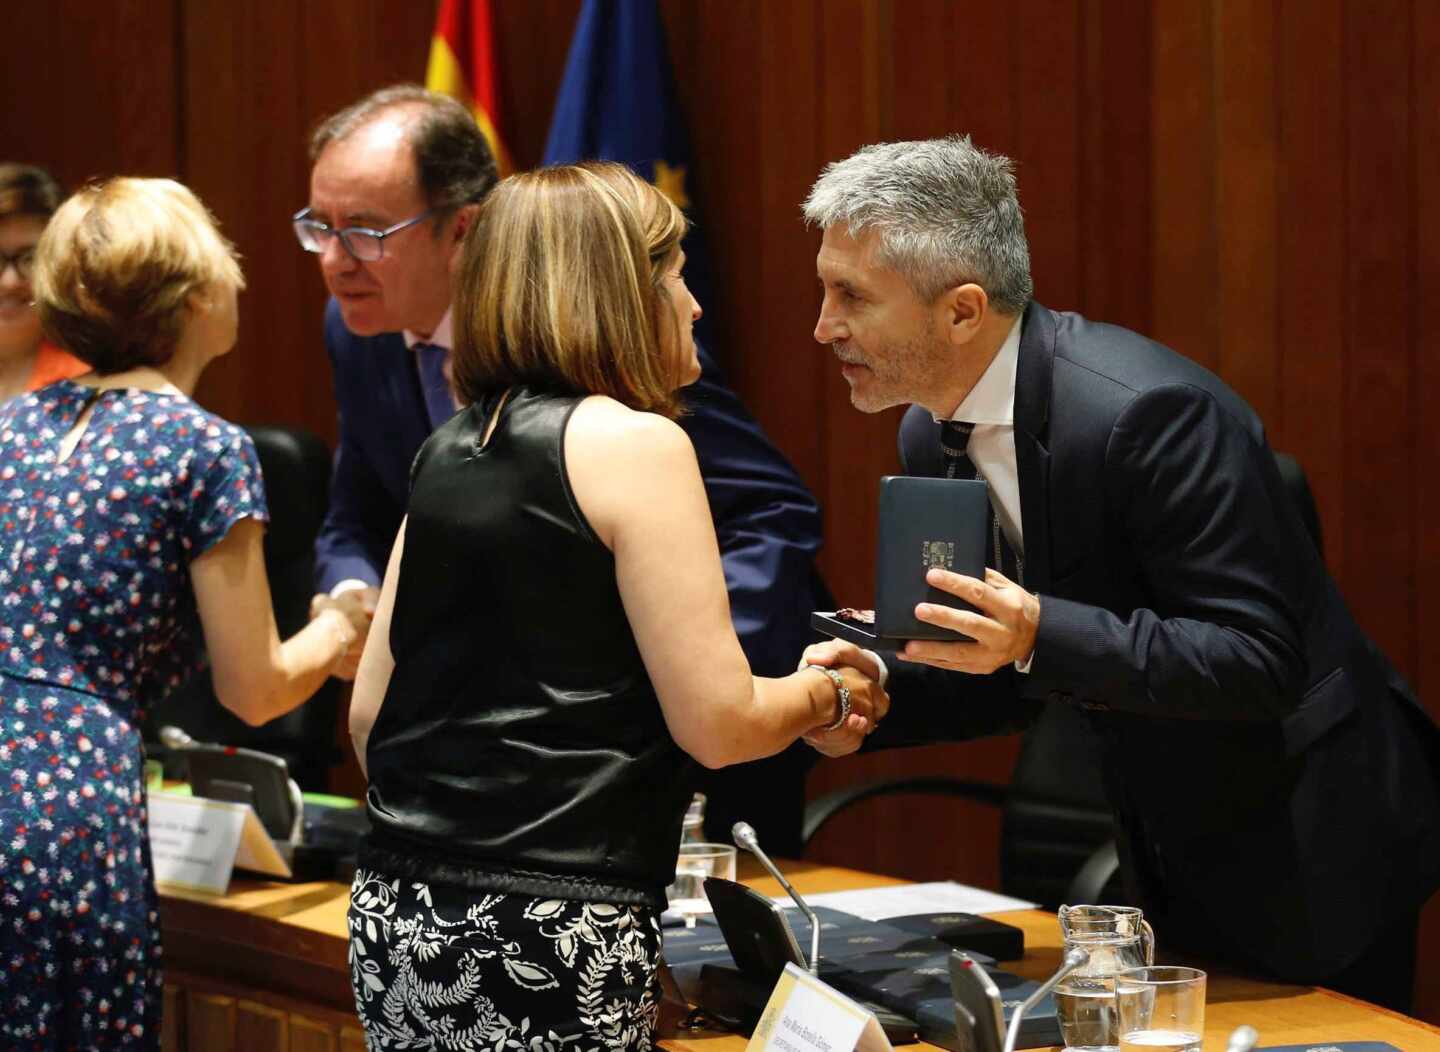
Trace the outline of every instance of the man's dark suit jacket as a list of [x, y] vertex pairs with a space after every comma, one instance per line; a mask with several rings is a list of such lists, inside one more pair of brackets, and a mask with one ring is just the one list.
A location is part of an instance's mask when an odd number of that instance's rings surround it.
[[[1116, 816], [1123, 872], [1164, 944], [1239, 960], [1298, 981], [1324, 979], [1353, 961], [1390, 923], [1413, 913], [1437, 885], [1440, 868], [1440, 736], [1399, 675], [1359, 630], [1288, 499], [1256, 413], [1219, 379], [1189, 360], [1137, 334], [1031, 304], [1023, 317], [1014, 417], [1027, 589], [1040, 596], [1041, 617], [1031, 670], [975, 677], [893, 662], [891, 717], [871, 739], [880, 744], [969, 737], [1023, 726], [1043, 704], [1071, 704], [1087, 712], [1100, 740], [1107, 788]], [[937, 426], [928, 412], [912, 406], [901, 426], [901, 457], [910, 474], [942, 475]]]
[[[679, 421], [693, 442], [716, 527], [735, 628], [755, 674], [774, 676], [793, 672], [801, 652], [810, 641], [809, 612], [830, 606], [813, 564], [823, 540], [817, 501], [723, 380], [714, 361], [701, 349], [702, 378], [683, 393], [690, 412]], [[337, 304], [331, 299], [325, 315], [325, 342], [331, 361], [340, 427], [327, 516], [316, 544], [317, 585], [323, 592], [352, 577], [378, 586], [407, 504], [411, 462], [431, 430], [414, 358], [398, 332], [360, 338], [346, 329]], [[772, 850], [798, 854], [803, 789], [797, 779], [814, 755], [802, 746], [792, 756], [707, 775], [707, 790], [725, 786], [706, 819], [712, 830], [722, 830], [741, 817], [771, 836]], [[767, 777], [784, 779], [784, 791]]]

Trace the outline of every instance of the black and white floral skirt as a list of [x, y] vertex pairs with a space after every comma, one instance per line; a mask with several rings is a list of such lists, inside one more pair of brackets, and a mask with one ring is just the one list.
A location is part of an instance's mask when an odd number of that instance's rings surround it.
[[361, 868], [354, 878], [348, 915], [352, 985], [369, 1049], [435, 1049], [495, 1052], [591, 1052], [595, 1050], [650, 1050], [660, 1000], [657, 972], [662, 938], [654, 909], [475, 891], [450, 885], [421, 883]]

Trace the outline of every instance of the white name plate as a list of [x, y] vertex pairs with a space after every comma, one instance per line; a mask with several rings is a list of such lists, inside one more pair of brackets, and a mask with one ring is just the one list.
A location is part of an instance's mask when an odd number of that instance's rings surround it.
[[269, 875], [289, 877], [290, 870], [250, 805], [154, 792], [149, 796], [149, 833], [155, 884], [224, 895], [235, 864]]
[[788, 962], [747, 1045], [747, 1052], [856, 1052], [890, 1052], [892, 1047], [874, 1015], [814, 976]]

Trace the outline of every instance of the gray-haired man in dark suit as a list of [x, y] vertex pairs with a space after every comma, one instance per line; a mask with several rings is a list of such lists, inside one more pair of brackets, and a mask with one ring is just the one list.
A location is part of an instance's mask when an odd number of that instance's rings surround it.
[[[1010, 162], [956, 138], [871, 146], [825, 169], [804, 204], [807, 220], [825, 231], [816, 265], [825, 291], [815, 339], [832, 348], [862, 412], [911, 402], [900, 433], [901, 456], [910, 474], [979, 474], [991, 485], [996, 553], [983, 581], [932, 569], [931, 583], [977, 606], [979, 613], [922, 604], [917, 616], [975, 638], [967, 643], [911, 642], [890, 666], [891, 716], [872, 744], [909, 744], [1015, 729], [1046, 705], [1076, 705], [1094, 725], [1117, 827], [1124, 878], [1168, 947], [1220, 957], [1288, 979], [1321, 983], [1403, 1009], [1410, 1002], [1418, 911], [1440, 881], [1439, 734], [1399, 675], [1357, 627], [1284, 490], [1259, 418], [1214, 374], [1136, 333], [1047, 309], [1033, 300], [1027, 246]], [[836, 642], [812, 648], [807, 660], [856, 660], [852, 646]]]

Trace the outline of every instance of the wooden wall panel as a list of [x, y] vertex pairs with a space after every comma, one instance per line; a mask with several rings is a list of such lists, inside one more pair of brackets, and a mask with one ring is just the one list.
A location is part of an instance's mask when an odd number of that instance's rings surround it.
[[[993, 2], [971, 5], [950, 4], [951, 32], [944, 42], [948, 53], [939, 67], [931, 70], [932, 75], [944, 75], [950, 87], [949, 117], [953, 130], [971, 135], [976, 145], [1014, 157], [1018, 143], [1015, 136], [1017, 56], [1019, 44], [1015, 34], [1011, 5]], [[899, 40], [909, 40], [915, 29], [903, 24]]]
[[952, 77], [935, 75], [954, 59], [956, 6], [948, 0], [908, 0], [892, 31], [892, 40], [901, 60], [892, 60], [893, 98], [899, 102], [891, 106], [890, 125], [893, 136], [898, 140], [926, 139], [963, 131], [952, 119], [950, 102]]
[[162, 991], [162, 1019], [161, 1048], [162, 1052], [187, 1052], [184, 1037], [186, 1033], [185, 999], [184, 992], [179, 985], [176, 977], [166, 974]]
[[1410, 79], [1411, 41], [1407, 17], [1377, 18], [1369, 5], [1352, 0], [1345, 9], [1344, 64], [1348, 73], [1343, 116], [1346, 123], [1347, 223], [1344, 407], [1341, 419], [1327, 423], [1343, 429], [1347, 528], [1343, 536], [1346, 565], [1360, 571], [1346, 575], [1346, 591], [1367, 631], [1403, 668], [1414, 669], [1418, 638], [1413, 634], [1415, 497], [1411, 323], [1412, 271], [1407, 247], [1411, 244]]
[[1277, 95], [1274, 72], [1275, 10], [1274, 0], [1230, 0], [1219, 7], [1214, 21], [1216, 158], [1217, 287], [1211, 291], [1195, 290], [1197, 300], [1212, 302], [1218, 315], [1218, 370], [1266, 421], [1277, 421], [1280, 400], [1277, 335], [1278, 298], [1276, 260], [1278, 135]]
[[315, 341], [315, 263], [296, 246], [287, 218], [305, 202], [304, 115], [297, 105], [305, 54], [296, 8], [280, 5], [235, 4], [222, 0], [192, 0], [183, 10], [184, 82], [192, 87], [184, 97], [185, 181], [204, 199], [241, 252], [249, 286], [241, 301], [241, 335], [236, 350], [207, 369], [198, 396], [209, 407], [229, 418], [252, 419], [251, 407], [262, 406], [274, 421], [302, 422], [322, 430], [329, 415], [321, 408], [307, 414], [307, 405], [325, 406], [309, 385], [273, 382], [275, 377], [300, 368], [305, 376], [324, 378], [323, 352]]
[[1078, 175], [1078, 233], [1081, 264], [1081, 298], [1076, 305], [1084, 314], [1149, 333], [1151, 327], [1150, 282], [1141, 277], [1150, 273], [1151, 154], [1149, 109], [1150, 64], [1142, 59], [1150, 51], [1151, 5], [1147, 0], [1108, 0], [1082, 5], [1079, 105], [1081, 166]]
[[[729, 191], [717, 186], [715, 191], [744, 193], [753, 186], [760, 216], [759, 237], [748, 260], [739, 264], [759, 271], [759, 294], [751, 301], [716, 308], [740, 312], [730, 331], [743, 333], [730, 349], [732, 382], [767, 428], [786, 420], [783, 430], [771, 430], [815, 494], [827, 492], [833, 467], [827, 440], [835, 394], [823, 367], [823, 353], [811, 337], [819, 301], [814, 274], [814, 253], [819, 239], [803, 231], [797, 209], [824, 155], [819, 138], [820, 102], [815, 86], [822, 72], [814, 42], [823, 4], [813, 0], [769, 6], [751, 41], [760, 59], [753, 100], [754, 154], [750, 164], [738, 164], [729, 171], [737, 185]], [[704, 117], [691, 115], [691, 133], [698, 154], [703, 152]], [[834, 584], [838, 568], [831, 563], [824, 568]], [[748, 167], [758, 171], [758, 186], [744, 173]]]
[[767, 228], [762, 210], [756, 206], [761, 176], [758, 165], [737, 166], [736, 158], [757, 156], [760, 131], [757, 106], [733, 106], [735, 82], [755, 82], [760, 75], [761, 57], [754, 40], [726, 30], [733, 19], [757, 23], [756, 2], [699, 8], [672, 3], [663, 6], [680, 112], [691, 128], [690, 114], [703, 123], [708, 149], [691, 151], [685, 185], [697, 227], [697, 240], [707, 256], [708, 272], [694, 258], [689, 271], [709, 288], [692, 287], [702, 297], [706, 346], [729, 374], [743, 362], [768, 359], [756, 342], [762, 338], [753, 321], [763, 285], [755, 261]]
[[292, 1013], [288, 1019], [289, 1052], [335, 1052], [337, 1045], [337, 1036], [334, 1028]]
[[281, 1009], [252, 1000], [242, 999], [237, 1002], [234, 1040], [236, 1052], [290, 1052], [289, 1029], [287, 1014]]
[[1152, 302], [1150, 335], [1213, 369], [1218, 364], [1219, 328], [1215, 303], [1219, 280], [1216, 196], [1213, 22], [1217, 0], [1196, 0], [1192, 3], [1156, 5], [1150, 58], [1152, 93], [1150, 97], [1152, 194], [1151, 224], [1152, 266], [1149, 276]]
[[191, 989], [186, 991], [186, 1047], [189, 1052], [235, 1052], [235, 1031], [237, 1016], [236, 999], [232, 996]]
[[[1410, 253], [1416, 283], [1410, 300], [1412, 369], [1416, 380], [1412, 407], [1415, 440], [1410, 484], [1414, 487], [1416, 535], [1415, 611], [1412, 626], [1419, 626], [1418, 640], [1425, 640], [1424, 631], [1440, 624], [1440, 511], [1440, 429], [1433, 425], [1440, 408], [1440, 327], [1428, 305], [1440, 299], [1440, 189], [1434, 175], [1440, 168], [1440, 69], [1440, 5], [1416, 3], [1411, 31], [1413, 79], [1409, 90], [1412, 119], [1411, 183], [1415, 197]], [[1436, 897], [1422, 915], [1416, 1003], [1432, 1021], [1440, 1020], [1440, 897]], [[1411, 677], [1423, 700], [1427, 697], [1432, 712], [1440, 713], [1440, 647], [1419, 645]]]
[[1080, 214], [1079, 202], [1082, 124], [1080, 117], [1081, 7], [1070, 0], [1025, 0], [1014, 6], [1015, 80], [1014, 149], [1037, 299], [1056, 309], [1076, 309], [1081, 299]]
[[52, 3], [21, 3], [6, 5], [7, 37], [13, 42], [0, 69], [0, 88], [7, 103], [0, 115], [0, 157], [44, 166], [71, 189], [94, 177], [118, 173], [173, 177], [180, 172], [178, 65], [178, 3], [125, 0], [96, 5], [83, 0], [58, 0]]
[[1294, 454], [1307, 472], [1326, 533], [1326, 560], [1343, 582], [1347, 576], [1345, 535], [1343, 398], [1345, 359], [1345, 318], [1352, 301], [1344, 290], [1346, 235], [1343, 205], [1346, 191], [1345, 126], [1336, 116], [1342, 112], [1346, 81], [1342, 63], [1316, 61], [1316, 56], [1342, 54], [1342, 0], [1283, 0], [1279, 7], [1278, 77], [1281, 152], [1277, 233], [1279, 297], [1278, 342], [1281, 359], [1279, 420], [1270, 422], [1273, 444]]
[[[1414, 624], [1431, 627], [1440, 625], [1440, 516], [1440, 429], [1434, 425], [1440, 410], [1440, 325], [1429, 305], [1440, 301], [1440, 185], [1434, 175], [1440, 171], [1440, 54], [1440, 5], [1417, 4], [1412, 34], [1414, 69], [1410, 100], [1413, 114], [1411, 170], [1415, 215], [1409, 246], [1416, 280], [1409, 303], [1412, 337], [1414, 452], [1410, 482], [1416, 494], [1416, 606]], [[1420, 644], [1411, 675], [1423, 698], [1428, 695], [1433, 711], [1440, 712], [1440, 647]], [[1440, 973], [1435, 974], [1435, 988], [1440, 996]]]
[[514, 161], [521, 169], [534, 166], [542, 159], [551, 116], [575, 22], [581, 6], [580, 0], [527, 0], [523, 3], [492, 3], [497, 41], [502, 117]]

